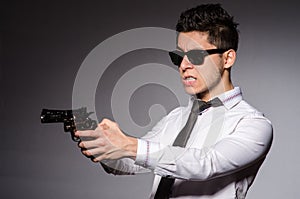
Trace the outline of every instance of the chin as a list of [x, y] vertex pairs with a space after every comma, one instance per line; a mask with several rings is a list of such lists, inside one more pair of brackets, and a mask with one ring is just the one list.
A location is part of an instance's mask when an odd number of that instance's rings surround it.
[[198, 91], [192, 87], [185, 87], [185, 92], [190, 95], [195, 95], [199, 93], [199, 91]]
[[196, 89], [192, 87], [185, 87], [185, 92], [190, 95], [197, 95], [197, 98], [201, 99], [209, 93], [206, 89]]

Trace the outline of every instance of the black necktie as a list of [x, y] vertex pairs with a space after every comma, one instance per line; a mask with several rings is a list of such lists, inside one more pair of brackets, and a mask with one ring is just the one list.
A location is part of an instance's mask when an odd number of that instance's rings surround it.
[[[198, 116], [201, 112], [210, 107], [213, 106], [215, 107], [223, 104], [219, 98], [214, 98], [213, 100], [206, 102], [198, 100], [194, 100], [192, 108], [188, 119], [187, 122], [176, 138], [173, 144], [173, 146], [185, 147]], [[170, 195], [171, 189], [173, 185], [175, 180], [174, 178], [162, 177], [155, 195], [154, 199], [168, 199]]]

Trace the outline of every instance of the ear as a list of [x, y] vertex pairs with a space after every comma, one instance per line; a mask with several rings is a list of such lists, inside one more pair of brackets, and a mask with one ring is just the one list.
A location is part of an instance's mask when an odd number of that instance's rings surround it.
[[234, 65], [236, 58], [236, 51], [232, 49], [231, 49], [227, 51], [223, 54], [224, 62], [224, 68], [228, 69]]

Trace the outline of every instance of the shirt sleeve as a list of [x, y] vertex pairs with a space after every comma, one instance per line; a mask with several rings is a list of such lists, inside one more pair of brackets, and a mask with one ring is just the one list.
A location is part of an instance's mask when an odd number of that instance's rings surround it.
[[106, 172], [107, 173], [115, 175], [133, 175], [141, 173], [147, 173], [152, 171], [144, 167], [137, 165], [134, 164], [134, 160], [127, 158], [122, 158], [124, 159], [116, 160], [105, 160], [101, 161], [101, 165], [102, 167]]
[[153, 170], [155, 174], [162, 176], [168, 176], [181, 179], [192, 180], [206, 180], [232, 172], [249, 166], [264, 158], [270, 149], [273, 137], [273, 132], [271, 122], [261, 115], [253, 114], [247, 116], [240, 120], [233, 133], [225, 137], [212, 146], [200, 149], [194, 148], [186, 148], [170, 146], [163, 146], [158, 142], [154, 142], [142, 140], [138, 141], [139, 148], [135, 164], [140, 165], [146, 168]]

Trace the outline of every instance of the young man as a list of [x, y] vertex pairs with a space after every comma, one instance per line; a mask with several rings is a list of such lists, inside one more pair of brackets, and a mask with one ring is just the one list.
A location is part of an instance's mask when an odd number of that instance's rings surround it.
[[[116, 174], [134, 174], [148, 170], [154, 172], [155, 178], [151, 198], [212, 198], [225, 199], [244, 198], [269, 150], [272, 142], [272, 125], [263, 115], [244, 101], [240, 89], [232, 85], [230, 71], [236, 59], [236, 53], [238, 45], [238, 36], [237, 25], [229, 14], [218, 4], [205, 4], [188, 10], [182, 13], [176, 27], [178, 32], [177, 45], [177, 50], [170, 52], [171, 59], [178, 67], [182, 82], [187, 93], [191, 95], [190, 101], [187, 107], [178, 107], [166, 116], [149, 132], [143, 137], [139, 139], [124, 135], [116, 123], [106, 119], [101, 122], [95, 131], [88, 131], [76, 132], [76, 136], [93, 138], [92, 140], [79, 143], [83, 154], [89, 157], [93, 157], [94, 162], [101, 162], [106, 171]], [[204, 109], [198, 111], [195, 117], [194, 104], [210, 101]], [[190, 119], [194, 117], [194, 123], [190, 126]]]

